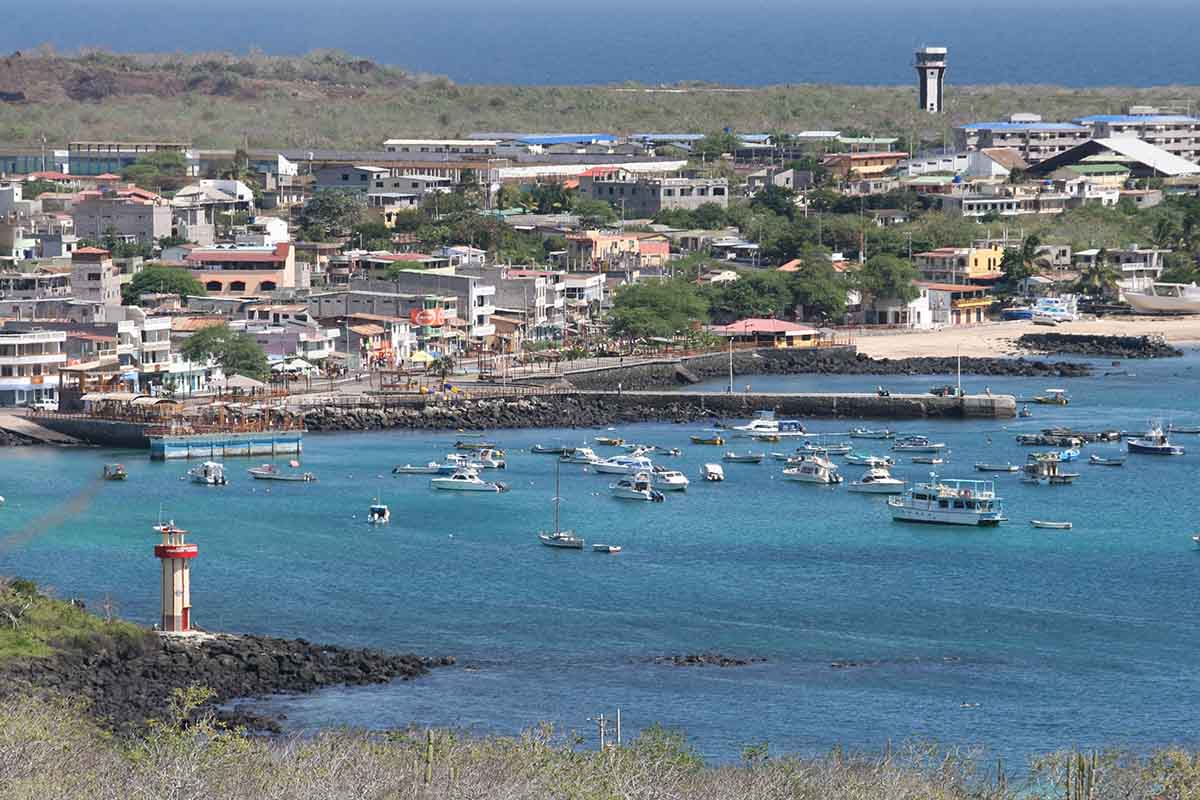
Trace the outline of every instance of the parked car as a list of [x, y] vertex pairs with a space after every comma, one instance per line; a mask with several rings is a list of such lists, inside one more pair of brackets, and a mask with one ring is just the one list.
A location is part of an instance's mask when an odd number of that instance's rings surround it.
[[57, 400], [44, 399], [28, 404], [31, 409], [43, 411], [58, 411], [59, 405]]

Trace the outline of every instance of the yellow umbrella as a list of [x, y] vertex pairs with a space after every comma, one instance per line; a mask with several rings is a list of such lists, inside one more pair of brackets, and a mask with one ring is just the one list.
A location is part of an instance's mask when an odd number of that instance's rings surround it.
[[410, 357], [410, 361], [417, 363], [431, 363], [435, 358], [427, 352], [423, 351], [416, 351]]

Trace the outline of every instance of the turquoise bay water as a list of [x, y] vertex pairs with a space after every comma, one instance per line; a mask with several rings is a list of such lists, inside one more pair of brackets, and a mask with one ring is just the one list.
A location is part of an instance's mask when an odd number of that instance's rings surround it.
[[[1190, 452], [1180, 459], [1132, 456], [1124, 469], [1078, 466], [1083, 477], [1072, 487], [1031, 487], [999, 474], [1011, 521], [994, 530], [949, 529], [892, 523], [881, 499], [781, 481], [779, 464], [727, 465], [724, 484], [703, 484], [697, 472], [722, 449], [687, 445], [698, 425], [647, 424], [622, 427], [625, 439], [684, 447], [682, 458], [666, 459], [694, 479], [690, 490], [661, 504], [622, 503], [606, 493], [612, 479], [571, 465], [562, 467], [563, 521], [590, 540], [623, 544], [620, 556], [553, 551], [536, 544], [535, 533], [552, 522], [553, 457], [527, 453], [534, 442], [580, 444], [600, 431], [498, 431], [492, 436], [509, 451], [511, 493], [495, 496], [433, 492], [424, 476], [390, 476], [392, 464], [436, 459], [451, 449], [451, 433], [309, 435], [303, 464], [321, 479], [311, 486], [252, 482], [243, 470], [255, 462], [229, 460], [230, 486], [209, 489], [181, 481], [186, 463], [150, 463], [143, 452], [0, 450], [0, 574], [24, 574], [93, 603], [109, 593], [128, 617], [149, 625], [157, 617], [157, 564], [151, 554], [159, 502], [201, 547], [193, 572], [193, 619], [203, 627], [457, 657], [460, 665], [414, 683], [330, 691], [266, 702], [299, 731], [332, 724], [456, 726], [474, 732], [511, 733], [545, 720], [591, 733], [586, 717], [621, 706], [627, 732], [654, 722], [685, 728], [702, 754], [733, 760], [744, 744], [769, 741], [773, 751], [822, 751], [837, 744], [872, 749], [913, 736], [983, 746], [1011, 761], [1059, 746], [1197, 744], [1200, 729], [1196, 581], [1200, 555], [1189, 537], [1200, 529], [1195, 491], [1200, 437], [1177, 436]], [[1036, 407], [1034, 420], [903, 422], [892, 427], [933, 435], [951, 446], [947, 477], [974, 477], [973, 462], [1025, 459], [1012, 435], [1052, 424], [1140, 429], [1151, 415], [1189, 424], [1200, 422], [1200, 355], [1120, 366], [1137, 374], [1056, 381], [965, 378], [968, 389], [1027, 394], [1060, 384], [1074, 397], [1069, 408]], [[946, 378], [802, 377], [739, 379], [761, 390], [869, 390], [882, 380], [892, 391], [921, 390]], [[742, 669], [680, 669], [646, 663], [652, 656], [713, 650], [770, 661]], [[372, 530], [362, 520], [376, 492], [393, 508], [393, 525]], [[124, 485], [100, 482], [101, 464], [124, 461], [131, 477]], [[1030, 518], [1073, 520], [1071, 533], [1032, 529]], [[903, 463], [895, 473], [910, 479], [925, 477], [929, 467]], [[812, 428], [844, 432], [849, 423], [819, 419]], [[860, 441], [861, 447], [882, 453], [884, 443]], [[1117, 452], [1118, 444], [1089, 447], [1090, 452]]]

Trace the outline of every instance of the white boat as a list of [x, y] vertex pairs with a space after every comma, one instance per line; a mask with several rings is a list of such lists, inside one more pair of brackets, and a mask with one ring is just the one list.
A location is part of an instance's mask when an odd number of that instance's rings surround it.
[[1196, 434], [1200, 434], [1200, 426], [1194, 425], [1183, 425], [1169, 424], [1167, 428], [1168, 433]]
[[706, 481], [715, 482], [723, 481], [725, 478], [722, 465], [714, 463], [705, 463], [702, 468], [702, 475]]
[[394, 466], [392, 472], [394, 474], [439, 474], [442, 470], [442, 465], [435, 461], [431, 461], [424, 465], [416, 465], [408, 464]]
[[390, 510], [387, 505], [380, 502], [378, 498], [376, 498], [369, 508], [368, 515], [368, 523], [374, 525], [381, 525], [390, 523]]
[[459, 469], [473, 469], [477, 471], [484, 469], [484, 465], [478, 462], [474, 454], [470, 455], [466, 455], [457, 453], [448, 453], [439, 468], [439, 474], [451, 474]]
[[656, 469], [652, 472], [652, 478], [654, 486], [664, 491], [685, 491], [690, 484], [689, 479], [681, 472], [677, 470]]
[[251, 468], [246, 471], [256, 480], [288, 481], [293, 482], [309, 482], [317, 480], [315, 476], [312, 472], [294, 473], [283, 473], [274, 464], [264, 464], [256, 468]]
[[224, 475], [223, 465], [219, 463], [210, 461], [206, 461], [199, 465], [188, 470], [187, 474], [191, 482], [206, 485], [226, 485], [227, 481]]
[[795, 437], [804, 436], [806, 432], [803, 423], [798, 420], [782, 420], [776, 419], [773, 411], [760, 411], [752, 421], [746, 424], [732, 427], [736, 435], [754, 437], [767, 435], [768, 436]]
[[852, 464], [873, 467], [889, 467], [894, 466], [895, 462], [893, 458], [855, 452], [852, 452], [845, 455], [845, 460], [848, 464]]
[[1031, 525], [1036, 528], [1044, 529], [1065, 530], [1069, 530], [1073, 527], [1072, 523], [1068, 521], [1062, 522], [1035, 520], [1031, 520]]
[[1021, 467], [1007, 462], [1002, 464], [979, 462], [975, 464], [976, 471], [985, 472], [1017, 473], [1021, 471]]
[[485, 468], [496, 469], [506, 469], [506, 462], [503, 451], [488, 448], [479, 451], [474, 457], [474, 461]]
[[1174, 445], [1170, 443], [1160, 424], [1151, 423], [1150, 428], [1140, 437], [1128, 439], [1126, 443], [1129, 452], [1134, 453], [1161, 455], [1184, 455], [1185, 451], [1182, 446]]
[[650, 472], [640, 472], [622, 479], [615, 484], [611, 484], [609, 488], [613, 496], [619, 499], [625, 499], [658, 502], [662, 502], [665, 498], [663, 494], [653, 488]]
[[911, 457], [911, 463], [917, 464], [936, 465], [944, 464], [944, 460], [942, 457], [934, 455], [919, 455]]
[[906, 486], [906, 481], [892, 477], [888, 469], [881, 467], [875, 467], [867, 470], [858, 481], [850, 482], [847, 487], [847, 491], [861, 493], [888, 494], [899, 494], [903, 492]]
[[555, 480], [555, 494], [553, 499], [554, 507], [554, 530], [550, 532], [540, 532], [537, 536], [543, 545], [554, 548], [567, 549], [582, 549], [585, 543], [583, 538], [578, 536], [571, 530], [562, 530], [560, 526], [559, 507], [561, 502], [559, 472], [560, 465], [556, 463]]
[[928, 437], [915, 435], [905, 437], [896, 441], [893, 445], [892, 450], [900, 452], [931, 453], [936, 453], [944, 449], [946, 445], [942, 443], [931, 442]]
[[1054, 327], [1059, 324], [1059, 320], [1053, 316], [1044, 312], [1038, 311], [1034, 311], [1031, 317], [1031, 321], [1035, 325]]
[[831, 443], [823, 444], [819, 443], [805, 442], [799, 449], [801, 452], [813, 454], [830, 455], [845, 455], [850, 453], [853, 449], [852, 445], [848, 443]]
[[615, 554], [620, 553], [622, 549], [620, 545], [597, 544], [592, 545], [592, 550], [594, 553]]
[[1039, 298], [1031, 309], [1031, 319], [1036, 324], [1049, 324], [1054, 325], [1059, 323], [1076, 321], [1078, 317], [1076, 298], [1073, 294], [1060, 297], [1047, 297]]
[[1116, 457], [1107, 457], [1092, 453], [1089, 457], [1089, 463], [1094, 465], [1109, 466], [1121, 466], [1126, 462], [1126, 457], [1122, 456]]
[[630, 456], [620, 455], [612, 458], [596, 461], [591, 465], [596, 472], [608, 474], [630, 475], [640, 472], [651, 472], [654, 467], [653, 462], [645, 456]]
[[870, 429], [858, 427], [850, 430], [848, 435], [852, 438], [884, 440], [891, 439], [895, 437], [895, 433], [888, 429]]
[[758, 464], [762, 462], [765, 457], [763, 453], [755, 453], [749, 452], [741, 454], [730, 451], [724, 454], [723, 459], [725, 462], [736, 463], [749, 463]]
[[930, 482], [917, 484], [900, 497], [888, 499], [888, 504], [894, 520], [936, 524], [980, 526], [985, 525], [995, 525], [1004, 520], [1002, 508], [991, 481], [949, 479], [940, 480], [934, 475]]
[[783, 473], [784, 479], [804, 482], [831, 485], [842, 483], [843, 478], [839, 473], [836, 465], [823, 456], [814, 454], [806, 456], [795, 466], [784, 469]]
[[1141, 292], [1126, 290], [1121, 293], [1136, 313], [1145, 314], [1200, 314], [1200, 287], [1195, 284], [1161, 283], [1153, 283], [1149, 290]]
[[584, 464], [592, 464], [603, 459], [594, 452], [591, 448], [585, 447], [578, 447], [573, 449], [568, 453], [563, 454], [560, 459], [563, 463]]
[[485, 481], [480, 478], [476, 470], [469, 468], [463, 468], [455, 471], [451, 476], [438, 477], [431, 479], [430, 484], [432, 488], [442, 490], [476, 492], [503, 492], [507, 487], [503, 484], [497, 482]]

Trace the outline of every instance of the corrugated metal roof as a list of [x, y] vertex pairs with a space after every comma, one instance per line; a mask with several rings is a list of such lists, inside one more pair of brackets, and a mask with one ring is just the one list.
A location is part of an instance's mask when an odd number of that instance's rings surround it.
[[1117, 114], [1099, 114], [1076, 118], [1075, 122], [1082, 124], [1095, 123], [1122, 123], [1133, 124], [1137, 123], [1152, 124], [1177, 123], [1200, 123], [1200, 119], [1186, 115], [1164, 114], [1143, 115]]
[[1079, 124], [1056, 122], [1045, 122], [1039, 121], [1031, 122], [991, 121], [969, 123], [959, 127], [964, 130], [990, 130], [1005, 131], [1028, 130], [1064, 131], [1085, 132], [1087, 128]]

